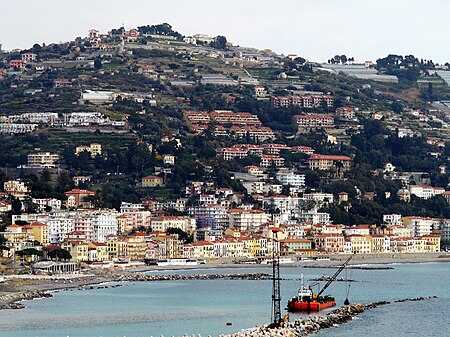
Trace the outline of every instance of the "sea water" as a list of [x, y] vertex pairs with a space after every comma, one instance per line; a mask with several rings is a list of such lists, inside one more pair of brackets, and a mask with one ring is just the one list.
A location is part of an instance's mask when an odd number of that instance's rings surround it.
[[[272, 281], [226, 280], [212, 280], [165, 281], [157, 282], [125, 282], [122, 286], [103, 289], [62, 291], [55, 293], [53, 298], [29, 301], [24, 302], [26, 310], [0, 310], [0, 336], [15, 337], [37, 336], [41, 337], [66, 336], [106, 337], [175, 336], [198, 334], [216, 336], [223, 333], [233, 333], [271, 320], [271, 301]], [[447, 323], [450, 310], [450, 263], [422, 263], [418, 264], [394, 264], [390, 270], [368, 270], [348, 269], [343, 271], [339, 277], [356, 280], [353, 282], [334, 282], [326, 292], [336, 296], [338, 306], [342, 305], [350, 284], [349, 298], [351, 302], [366, 303], [385, 300], [391, 301], [406, 298], [437, 295], [438, 299], [414, 302], [395, 303], [367, 311], [349, 323], [320, 332], [317, 336], [450, 336], [450, 331]], [[333, 274], [337, 269], [288, 267], [281, 266], [282, 306], [286, 305], [288, 299], [295, 294], [299, 286], [299, 278], [302, 271], [305, 280]], [[175, 272], [192, 274], [199, 273], [271, 273], [271, 266], [233, 269], [193, 270]], [[291, 314], [291, 319], [298, 319], [301, 315]]]

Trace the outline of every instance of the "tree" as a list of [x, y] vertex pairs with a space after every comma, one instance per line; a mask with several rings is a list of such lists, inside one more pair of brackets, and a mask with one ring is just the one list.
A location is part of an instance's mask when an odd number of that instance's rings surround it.
[[226, 49], [227, 40], [225, 36], [223, 36], [219, 35], [214, 38], [212, 42], [211, 40], [210, 46], [217, 49]]
[[398, 101], [393, 101], [391, 104], [391, 108], [393, 112], [397, 114], [401, 114], [403, 111], [403, 107], [402, 103], [401, 103]]
[[16, 215], [21, 214], [22, 210], [22, 203], [18, 198], [14, 198], [12, 201], [11, 205], [12, 207], [12, 213]]
[[46, 168], [42, 171], [41, 177], [44, 182], [49, 182], [51, 179], [51, 175], [50, 171]]
[[64, 249], [60, 248], [58, 249], [50, 250], [46, 255], [52, 259], [61, 260], [70, 260], [72, 257], [69, 251], [68, 251]]
[[34, 53], [37, 53], [41, 51], [42, 47], [40, 45], [36, 43], [36, 44], [33, 45], [32, 50]]
[[177, 234], [179, 239], [185, 243], [192, 243], [193, 241], [193, 237], [186, 232], [178, 228], [167, 228], [166, 233], [166, 234], [170, 235], [171, 234]]
[[94, 63], [94, 68], [97, 69], [101, 69], [102, 67], [102, 62], [100, 57], [96, 57], [98, 58], [95, 58]]
[[301, 57], [297, 57], [293, 60], [296, 62], [300, 64], [304, 64], [306, 61], [307, 60]]

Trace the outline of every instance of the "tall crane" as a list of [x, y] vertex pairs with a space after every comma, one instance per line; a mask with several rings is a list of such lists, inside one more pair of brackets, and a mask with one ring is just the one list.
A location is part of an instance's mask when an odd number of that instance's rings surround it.
[[313, 295], [314, 298], [316, 298], [322, 294], [331, 284], [331, 283], [335, 281], [338, 276], [342, 271], [348, 264], [349, 262], [353, 257], [353, 255], [351, 255], [338, 269], [335, 273], [327, 282], [324, 286], [318, 293]]

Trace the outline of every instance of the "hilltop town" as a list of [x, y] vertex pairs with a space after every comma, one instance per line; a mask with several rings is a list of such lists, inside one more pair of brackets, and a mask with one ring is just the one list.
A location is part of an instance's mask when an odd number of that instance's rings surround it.
[[26, 50], [0, 51], [0, 135], [3, 146], [0, 155], [0, 253], [2, 265], [0, 272], [13, 273], [34, 264], [33, 272], [39, 272], [39, 261], [52, 260], [68, 267], [43, 266], [44, 272], [75, 271], [80, 267], [103, 268], [137, 265], [165, 259], [197, 259], [211, 261], [265, 261], [275, 253], [300, 259], [343, 254], [388, 256], [413, 253], [439, 253], [450, 246], [449, 124], [450, 120], [449, 64], [442, 65], [412, 56], [393, 55], [359, 63], [351, 57], [336, 55], [323, 65], [294, 54], [280, 55], [273, 51], [233, 45], [225, 36], [212, 37], [204, 34], [184, 36], [166, 23], [103, 32], [93, 29], [69, 42], [44, 45], [36, 44]]

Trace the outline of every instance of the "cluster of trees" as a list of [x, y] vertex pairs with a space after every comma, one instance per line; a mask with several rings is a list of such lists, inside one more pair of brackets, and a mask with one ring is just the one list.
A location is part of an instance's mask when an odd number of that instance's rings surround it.
[[178, 39], [182, 39], [183, 35], [178, 32], [173, 30], [171, 25], [167, 23], [161, 23], [163, 24], [140, 26], [138, 27], [139, 33], [142, 34], [158, 35], [165, 36], [172, 36]]
[[345, 64], [348, 62], [353, 62], [355, 61], [354, 57], [349, 57], [349, 58], [345, 55], [335, 55], [335, 56], [327, 61], [330, 64]]
[[431, 60], [421, 59], [420, 60], [413, 55], [408, 55], [404, 56], [400, 55], [390, 54], [383, 58], [377, 59], [376, 64], [376, 69], [390, 75], [394, 75], [398, 77], [400, 82], [407, 83], [405, 84], [411, 85], [415, 83], [423, 70], [434, 69], [436, 64]]
[[222, 50], [226, 49], [227, 44], [227, 40], [225, 36], [218, 35], [210, 42], [210, 46], [217, 49], [222, 49]]

